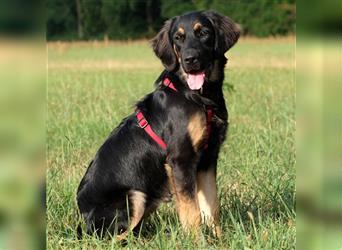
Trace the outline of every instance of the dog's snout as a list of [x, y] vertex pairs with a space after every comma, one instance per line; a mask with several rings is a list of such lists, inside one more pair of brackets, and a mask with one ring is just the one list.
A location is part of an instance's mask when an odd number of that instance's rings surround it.
[[184, 58], [185, 63], [189, 64], [193, 64], [198, 62], [198, 57], [197, 57], [193, 55], [188, 55], [188, 56]]
[[183, 55], [184, 63], [188, 65], [193, 65], [198, 63], [199, 61], [199, 52], [197, 50], [191, 49], [187, 49]]

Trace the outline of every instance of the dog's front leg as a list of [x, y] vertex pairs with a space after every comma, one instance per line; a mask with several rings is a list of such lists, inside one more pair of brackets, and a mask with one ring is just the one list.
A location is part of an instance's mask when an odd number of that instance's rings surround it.
[[196, 234], [198, 233], [201, 218], [200, 213], [197, 196], [196, 171], [193, 167], [187, 167], [181, 164], [172, 164], [172, 168], [168, 163], [166, 166], [167, 174], [168, 172], [169, 181], [173, 190], [174, 195], [176, 199], [176, 206], [180, 221], [184, 229], [189, 232], [189, 231]]
[[177, 147], [171, 148], [168, 163], [169, 163], [166, 169], [168, 173], [171, 186], [176, 199], [176, 204], [181, 224], [187, 230], [194, 231], [197, 235], [201, 220], [201, 216], [197, 194], [197, 167], [199, 160], [199, 148], [206, 135], [206, 117], [204, 112], [198, 112], [190, 116], [186, 129], [186, 136], [182, 137], [182, 139], [177, 140]]
[[202, 170], [197, 173], [197, 195], [200, 209], [201, 213], [202, 222], [213, 229], [214, 236], [221, 237], [221, 229], [219, 225], [219, 203], [217, 191], [216, 180], [216, 169], [213, 167], [206, 170]]

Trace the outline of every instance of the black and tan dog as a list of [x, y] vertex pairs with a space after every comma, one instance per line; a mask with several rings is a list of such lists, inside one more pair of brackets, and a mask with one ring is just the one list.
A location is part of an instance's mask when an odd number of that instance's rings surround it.
[[171, 190], [175, 199], [180, 221], [186, 230], [197, 230], [201, 222], [215, 228], [216, 235], [220, 236], [219, 217], [219, 204], [216, 183], [216, 167], [220, 147], [225, 138], [228, 125], [228, 115], [222, 90], [226, 60], [224, 53], [236, 43], [239, 37], [239, 28], [232, 20], [213, 11], [202, 11], [189, 13], [168, 20], [152, 42], [153, 51], [161, 60], [165, 69], [155, 83], [156, 89], [136, 104], [137, 111], [125, 119], [110, 135], [97, 152], [78, 188], [77, 201], [80, 212], [85, 220], [88, 233], [97, 232], [108, 232], [125, 236], [129, 230], [136, 228], [140, 221], [156, 209], [159, 204]]

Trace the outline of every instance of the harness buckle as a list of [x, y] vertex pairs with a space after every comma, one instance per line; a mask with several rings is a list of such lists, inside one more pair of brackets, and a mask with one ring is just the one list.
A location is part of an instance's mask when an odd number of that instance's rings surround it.
[[142, 118], [138, 120], [138, 124], [140, 128], [144, 129], [148, 124], [148, 121], [144, 118], [146, 117], [142, 117]]
[[172, 82], [168, 79], [170, 78], [165, 78], [162, 82], [164, 86], [169, 87], [171, 83]]

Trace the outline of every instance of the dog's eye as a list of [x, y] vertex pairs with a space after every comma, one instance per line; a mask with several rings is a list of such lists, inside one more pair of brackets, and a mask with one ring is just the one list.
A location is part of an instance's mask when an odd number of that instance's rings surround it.
[[178, 41], [183, 40], [183, 35], [179, 34], [176, 34], [174, 38], [174, 39]]
[[199, 36], [202, 37], [209, 35], [209, 31], [207, 30], [202, 30], [199, 32]]

